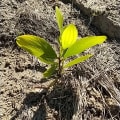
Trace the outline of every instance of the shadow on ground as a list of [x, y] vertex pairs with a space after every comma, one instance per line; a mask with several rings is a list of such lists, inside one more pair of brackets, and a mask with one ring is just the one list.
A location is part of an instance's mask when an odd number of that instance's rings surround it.
[[[76, 103], [76, 98], [77, 98], [74, 90], [70, 84], [69, 82], [65, 83], [61, 83], [54, 86], [53, 89], [47, 92], [39, 93], [34, 93], [32, 92], [26, 95], [25, 99], [23, 101], [23, 105], [22, 103], [21, 107], [12, 118], [11, 120], [16, 120], [18, 118], [23, 119], [27, 118], [25, 119], [38, 120], [45, 120], [49, 119], [54, 120], [72, 120], [72, 117], [74, 113], [74, 106]], [[34, 108], [32, 107], [37, 106], [37, 110], [35, 110], [30, 116], [28, 112], [30, 110], [28, 109]], [[23, 114], [23, 110], [24, 112], [26, 111], [26, 114], [29, 116], [25, 117]], [[27, 111], [25, 110], [27, 109]]]

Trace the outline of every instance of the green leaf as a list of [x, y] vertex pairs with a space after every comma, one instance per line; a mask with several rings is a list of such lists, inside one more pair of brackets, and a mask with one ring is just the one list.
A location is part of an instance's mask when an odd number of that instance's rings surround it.
[[56, 14], [56, 19], [60, 32], [61, 33], [62, 33], [63, 27], [63, 16], [59, 8], [56, 6], [55, 10], [56, 10], [55, 16]]
[[90, 37], [85, 37], [78, 40], [70, 47], [69, 47], [63, 57], [66, 58], [80, 53], [91, 47], [96, 45], [99, 44], [103, 43], [107, 38], [106, 36], [88, 36]]
[[56, 64], [52, 64], [50, 68], [48, 69], [43, 73], [44, 77], [49, 77], [53, 74], [54, 74], [57, 67], [57, 65]]
[[57, 57], [56, 53], [55, 52], [52, 47], [51, 47], [49, 43], [45, 42], [47, 41], [45, 40], [44, 39], [37, 36], [31, 35], [20, 35], [22, 36], [18, 36], [17, 39], [16, 43], [19, 44], [17, 45], [24, 49], [31, 54], [38, 58], [42, 61], [48, 64], [52, 64]]
[[60, 41], [62, 45], [62, 48], [65, 49], [71, 47], [76, 41], [78, 36], [78, 32], [76, 26], [72, 24], [69, 24], [65, 29], [62, 34], [61, 37]]
[[48, 57], [44, 54], [39, 57], [38, 58], [39, 60], [47, 64], [53, 64], [54, 62], [54, 60]]
[[91, 54], [87, 54], [89, 55], [82, 56], [71, 61], [64, 66], [64, 68], [70, 67], [81, 62], [83, 62], [88, 59], [88, 58], [92, 56]]

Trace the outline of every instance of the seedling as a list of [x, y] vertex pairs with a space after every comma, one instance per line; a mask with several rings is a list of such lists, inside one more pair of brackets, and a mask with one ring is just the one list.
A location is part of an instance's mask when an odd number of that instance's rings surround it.
[[98, 44], [102, 44], [106, 39], [108, 37], [104, 36], [90, 36], [82, 38], [78, 38], [78, 31], [75, 25], [74, 24], [70, 24], [65, 26], [63, 24], [63, 16], [59, 8], [57, 7], [56, 6], [55, 11], [56, 19], [60, 33], [60, 34], [57, 41], [58, 43], [59, 51], [55, 51], [49, 43], [43, 38], [37, 36], [31, 35], [24, 35], [18, 36], [16, 41], [18, 45], [19, 46], [30, 53], [32, 55], [36, 57], [41, 61], [48, 65], [50, 67], [43, 73], [44, 77], [49, 77], [57, 73], [58, 76], [60, 76], [63, 74], [64, 68], [67, 68], [84, 61], [91, 57], [92, 55], [93, 54], [88, 54], [74, 59], [69, 62], [67, 62], [67, 59], [72, 56], [74, 56], [83, 52], [87, 49], [94, 46]]

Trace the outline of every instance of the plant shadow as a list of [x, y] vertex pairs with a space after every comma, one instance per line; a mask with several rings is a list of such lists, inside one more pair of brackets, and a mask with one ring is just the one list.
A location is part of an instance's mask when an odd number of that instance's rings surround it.
[[38, 63], [34, 65], [28, 64], [29, 65], [25, 66], [25, 70], [28, 69], [38, 71], [38, 72], [42, 72], [42, 73], [46, 71], [46, 70], [45, 66], [42, 66]]
[[58, 115], [56, 116], [56, 120], [72, 120], [72, 117], [75, 112], [75, 106], [77, 98], [76, 93], [75, 95], [75, 91], [74, 89], [69, 81], [68, 80], [65, 84], [65, 82], [57, 84], [47, 96], [46, 100], [48, 105], [50, 108], [55, 110], [56, 112], [57, 110]]
[[[22, 120], [26, 119], [27, 120], [29, 119], [34, 120], [45, 120], [46, 112], [46, 108], [44, 104], [44, 99], [45, 93], [43, 93], [35, 92], [37, 93], [31, 92], [25, 95], [27, 96], [25, 97], [21, 106], [19, 110], [17, 110], [16, 114], [10, 119], [13, 120], [17, 120], [15, 119], [20, 118]], [[35, 110], [34, 115], [32, 113], [30, 114], [29, 115], [28, 110], [35, 106], [39, 106], [37, 108], [37, 110]]]
[[[24, 119], [25, 117], [25, 111], [27, 114], [27, 115], [26, 119], [37, 120], [46, 120], [48, 118], [51, 120], [72, 120], [72, 117], [75, 111], [76, 97], [77, 99], [75, 92], [70, 83], [71, 82], [63, 83], [65, 82], [61, 83], [60, 83], [54, 86], [53, 87], [52, 89], [46, 92], [41, 93], [37, 92], [31, 92], [28, 94], [26, 94], [26, 96], [23, 101], [23, 105], [21, 105], [21, 107], [12, 118], [11, 120], [16, 120], [17, 118]], [[32, 114], [28, 114], [28, 111], [32, 109], [34, 107], [38, 108], [34, 110], [35, 111], [30, 113]], [[50, 118], [49, 115], [50, 114], [49, 111], [52, 111], [52, 117]], [[26, 111], [24, 110], [27, 110], [27, 113]]]

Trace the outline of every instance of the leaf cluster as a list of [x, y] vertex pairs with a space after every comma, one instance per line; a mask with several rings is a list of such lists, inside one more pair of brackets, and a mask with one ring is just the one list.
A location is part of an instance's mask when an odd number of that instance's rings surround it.
[[58, 55], [57, 53], [52, 47], [45, 39], [38, 36], [30, 35], [24, 35], [18, 36], [16, 41], [18, 45], [19, 46], [31, 54], [36, 57], [41, 61], [49, 65], [49, 67], [44, 73], [44, 77], [49, 77], [55, 73], [57, 70], [57, 73], [61, 75], [63, 72], [64, 68], [67, 68], [84, 61], [91, 57], [93, 55], [89, 54], [85, 55], [74, 59], [67, 63], [66, 62], [66, 61], [69, 57], [74, 56], [83, 52], [87, 49], [96, 45], [99, 44], [103, 43], [106, 39], [108, 37], [104, 36], [88, 36], [83, 38], [79, 38], [78, 35], [78, 31], [75, 25], [74, 24], [70, 24], [66, 26], [63, 25], [64, 20], [63, 17], [62, 13], [58, 7], [56, 7], [55, 11], [56, 19], [60, 33], [59, 38], [58, 36], [59, 51]]

